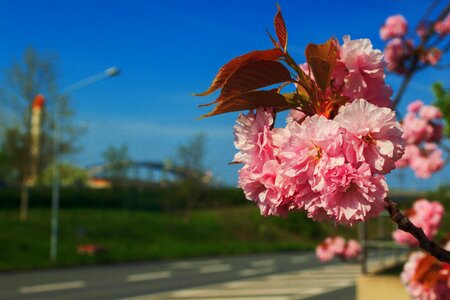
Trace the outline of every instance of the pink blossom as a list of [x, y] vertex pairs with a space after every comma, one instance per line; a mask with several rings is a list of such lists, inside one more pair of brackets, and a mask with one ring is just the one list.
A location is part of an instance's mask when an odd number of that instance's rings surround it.
[[432, 121], [435, 119], [441, 119], [443, 115], [439, 108], [435, 106], [429, 105], [424, 105], [426, 106], [422, 106], [419, 112], [419, 116], [423, 119], [427, 120], [428, 121]]
[[362, 249], [360, 244], [355, 240], [352, 239], [348, 241], [347, 246], [344, 253], [344, 257], [349, 260], [350, 259], [356, 259], [360, 256]]
[[344, 238], [339, 236], [338, 236], [334, 238], [331, 247], [333, 251], [336, 255], [341, 255], [344, 253], [346, 245], [346, 242]]
[[324, 262], [329, 261], [333, 259], [335, 254], [331, 246], [332, 244], [333, 238], [329, 237], [327, 237], [324, 241], [323, 243], [319, 244], [316, 248], [316, 255], [320, 261]]
[[328, 237], [320, 244], [316, 247], [316, 254], [319, 260], [323, 262], [328, 261], [334, 258], [334, 256], [341, 256], [344, 254], [346, 246], [346, 242], [344, 238], [338, 236], [336, 237]]
[[328, 237], [320, 244], [316, 248], [316, 255], [320, 261], [324, 262], [329, 261], [336, 256], [344, 260], [354, 259], [358, 258], [361, 252], [361, 246], [357, 241], [352, 239], [347, 242], [343, 237], [338, 236], [336, 237]]
[[[442, 117], [442, 113], [437, 107], [429, 105], [422, 105], [417, 107], [418, 112], [418, 114], [410, 108], [403, 121], [403, 126], [404, 134], [403, 136], [408, 143], [415, 144], [419, 144], [422, 142], [439, 142], [442, 137], [442, 126], [439, 122]], [[415, 109], [416, 107], [412, 107]]]
[[380, 32], [380, 36], [382, 40], [386, 40], [392, 38], [398, 37], [402, 37], [407, 33], [408, 29], [408, 25], [406, 19], [401, 15], [399, 14], [388, 17], [385, 22], [385, 24], [381, 27]]
[[328, 159], [343, 162], [342, 141], [341, 129], [337, 123], [322, 116], [315, 115], [311, 117], [306, 117], [302, 124], [294, 123], [289, 127], [290, 131], [290, 136], [284, 145], [280, 145], [280, 149], [279, 154], [285, 165], [286, 170], [285, 175], [291, 177], [299, 184], [308, 182], [313, 188], [321, 178], [314, 178], [315, 170]]
[[368, 162], [374, 174], [386, 174], [395, 168], [395, 162], [400, 159], [404, 151], [404, 141], [402, 137], [402, 132], [400, 124], [395, 120], [395, 112], [387, 108], [381, 108], [369, 103], [362, 98], [351, 103], [348, 103], [340, 108], [338, 114], [334, 120], [345, 130], [344, 137], [345, 142], [344, 145], [346, 158], [350, 162]]
[[259, 169], [262, 169], [262, 164], [268, 160], [274, 159], [274, 153], [272, 145], [272, 139], [270, 131], [274, 121], [272, 113], [261, 108], [255, 112], [251, 111], [246, 115], [240, 114], [236, 122], [237, 123], [234, 127], [234, 134], [235, 136], [234, 145], [240, 151], [235, 155], [234, 162], [259, 164], [260, 165]]
[[402, 168], [406, 167], [410, 165], [410, 161], [415, 157], [420, 155], [420, 150], [418, 146], [414, 144], [408, 144], [405, 146], [405, 150], [404, 154], [401, 159], [396, 162], [396, 168]]
[[444, 165], [444, 161], [442, 157], [442, 150], [439, 149], [436, 144], [432, 143], [428, 143], [420, 152], [418, 156], [412, 157], [410, 159], [410, 165], [411, 169], [415, 172], [416, 177], [423, 178], [428, 178], [434, 173], [442, 169]]
[[442, 53], [439, 49], [435, 48], [432, 48], [427, 51], [421, 56], [421, 61], [425, 63], [426, 64], [432, 65], [436, 65], [440, 60], [442, 55]]
[[418, 144], [429, 139], [433, 134], [433, 128], [426, 119], [420, 118], [415, 114], [411, 113], [407, 113], [403, 121], [402, 127], [404, 132], [403, 137], [408, 143], [413, 144]]
[[255, 114], [252, 110], [246, 115], [241, 114], [238, 118], [235, 128], [235, 147], [241, 151], [235, 157], [235, 161], [245, 163], [239, 172], [238, 186], [242, 188], [247, 199], [256, 202], [263, 215], [278, 215], [285, 214], [289, 208], [290, 204], [288, 203], [287, 194], [283, 191], [284, 183], [281, 168], [276, 158], [276, 147], [273, 141], [273, 136], [278, 134], [271, 132], [273, 120], [272, 114], [263, 109], [258, 109]]
[[352, 226], [358, 222], [365, 221], [376, 216], [384, 210], [384, 200], [387, 196], [388, 187], [383, 176], [374, 176], [370, 170], [370, 166], [366, 163], [361, 163], [359, 167], [355, 168], [352, 164], [347, 163], [344, 165], [328, 169], [324, 176], [325, 180], [324, 189], [321, 194], [322, 206], [327, 214], [327, 218], [338, 223]]
[[287, 124], [295, 122], [300, 123], [306, 118], [306, 114], [299, 110], [293, 109], [291, 109], [286, 119], [286, 122]]
[[405, 41], [399, 38], [396, 38], [389, 41], [385, 48], [384, 53], [384, 58], [387, 64], [387, 70], [395, 72], [401, 74], [405, 73], [406, 69], [405, 66], [405, 62], [410, 58], [413, 53], [413, 43], [409, 40]]
[[434, 29], [438, 33], [442, 36], [446, 35], [450, 33], [450, 12], [445, 18], [444, 20], [436, 22]]
[[390, 98], [392, 91], [390, 87], [385, 84], [384, 77], [384, 65], [383, 56], [381, 51], [373, 48], [369, 39], [363, 39], [351, 40], [349, 36], [343, 36], [344, 43], [341, 48], [340, 56], [340, 60], [345, 66], [348, 72], [342, 72], [342, 68], [338, 68], [334, 75], [338, 82], [342, 80], [342, 76], [345, 75], [344, 82], [343, 94], [351, 99], [363, 98], [370, 102], [379, 106], [390, 107], [391, 103]]
[[408, 112], [417, 113], [419, 112], [420, 108], [424, 106], [424, 105], [423, 101], [419, 100], [414, 100], [416, 101], [411, 102], [407, 107]]
[[[433, 239], [439, 229], [444, 211], [443, 206], [439, 202], [435, 201], [431, 202], [425, 199], [416, 200], [412, 208], [404, 214], [411, 220], [411, 222], [415, 225], [423, 229], [424, 233], [428, 238]], [[412, 246], [419, 246], [417, 239], [410, 234], [398, 229], [393, 232], [393, 238], [397, 243]]]
[[446, 263], [440, 262], [435, 258], [428, 254], [421, 252], [413, 252], [409, 257], [400, 276], [402, 282], [413, 299], [420, 300], [431, 300], [450, 299], [450, 286], [449, 284], [450, 264]]

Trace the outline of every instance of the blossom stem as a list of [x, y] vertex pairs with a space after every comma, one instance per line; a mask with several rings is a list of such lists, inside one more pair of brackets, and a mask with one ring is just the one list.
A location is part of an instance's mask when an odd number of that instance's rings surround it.
[[427, 237], [422, 229], [416, 226], [406, 217], [401, 213], [396, 202], [387, 198], [385, 199], [386, 205], [386, 209], [389, 213], [391, 218], [397, 225], [399, 229], [406, 232], [411, 234], [417, 239], [419, 243], [421, 248], [426, 251], [439, 260], [445, 262], [450, 263], [450, 252], [439, 246], [435, 242], [431, 240]]

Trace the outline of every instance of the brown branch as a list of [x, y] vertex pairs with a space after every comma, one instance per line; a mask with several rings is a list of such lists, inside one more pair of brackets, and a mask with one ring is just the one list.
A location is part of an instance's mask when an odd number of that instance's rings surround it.
[[389, 213], [392, 220], [397, 224], [399, 229], [406, 232], [411, 234], [417, 239], [419, 243], [421, 248], [426, 251], [439, 260], [445, 262], [450, 263], [450, 252], [439, 246], [433, 241], [429, 239], [421, 228], [417, 227], [406, 217], [401, 213], [398, 207], [398, 203], [397, 203], [387, 198], [385, 199], [386, 205], [386, 209]]

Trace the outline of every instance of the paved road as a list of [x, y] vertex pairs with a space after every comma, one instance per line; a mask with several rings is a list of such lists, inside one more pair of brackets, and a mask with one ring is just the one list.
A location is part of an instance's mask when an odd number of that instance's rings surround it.
[[[305, 299], [309, 297], [314, 300], [325, 299], [354, 299], [354, 279], [359, 269], [357, 265], [334, 263], [325, 265], [318, 263], [313, 253], [298, 253], [242, 256], [191, 260], [184, 260], [86, 267], [39, 271], [0, 273], [0, 299], [62, 299], [66, 300], [77, 299], [196, 299], [237, 299], [244, 296], [248, 299]], [[324, 298], [319, 295], [330, 292], [335, 293]], [[231, 291], [231, 295], [222, 292]]]

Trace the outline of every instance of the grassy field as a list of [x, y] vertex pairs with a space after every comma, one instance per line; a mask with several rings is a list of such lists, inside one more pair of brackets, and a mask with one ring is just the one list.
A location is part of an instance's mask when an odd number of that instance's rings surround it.
[[[18, 220], [18, 211], [9, 209], [0, 210], [0, 270], [23, 269], [57, 266], [65, 266], [85, 264], [173, 258], [230, 254], [235, 254], [312, 249], [325, 235], [340, 233], [349, 236], [356, 236], [356, 229], [337, 228], [326, 223], [318, 224], [309, 220], [302, 214], [293, 214], [286, 218], [265, 218], [260, 216], [258, 210], [253, 206], [243, 206], [234, 208], [194, 211], [189, 222], [184, 222], [181, 214], [153, 213], [138, 211], [81, 209], [66, 209], [60, 211], [60, 238], [58, 258], [56, 263], [49, 262], [50, 211], [42, 209], [31, 209], [29, 221], [22, 222]], [[81, 255], [76, 252], [79, 244], [96, 244], [105, 247], [106, 251], [95, 256]]]

